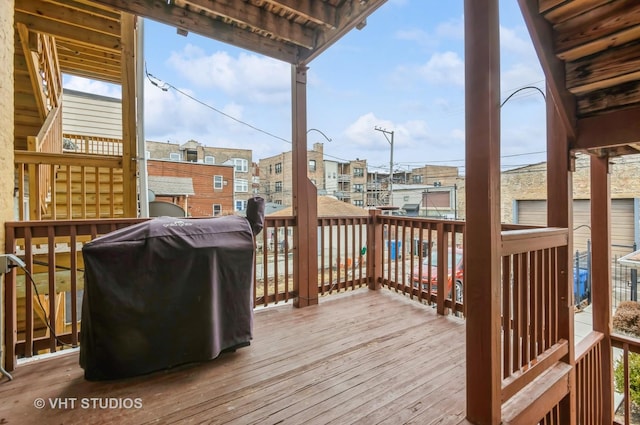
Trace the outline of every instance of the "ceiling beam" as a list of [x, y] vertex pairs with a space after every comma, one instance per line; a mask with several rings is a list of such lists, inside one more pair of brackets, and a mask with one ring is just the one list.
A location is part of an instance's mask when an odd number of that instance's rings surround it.
[[120, 35], [120, 22], [105, 18], [107, 17], [82, 12], [59, 3], [54, 4], [38, 0], [15, 0], [15, 10], [35, 17], [52, 21], [58, 25], [71, 25], [86, 30], [94, 31], [117, 37]]
[[247, 2], [239, 2], [235, 0], [219, 0], [214, 3], [209, 0], [190, 0], [188, 5], [192, 5], [201, 10], [218, 15], [267, 33], [272, 34], [289, 42], [308, 49], [313, 49], [315, 46], [315, 35], [314, 31], [284, 17], [269, 12], [262, 8]]
[[297, 62], [301, 52], [306, 50], [287, 43], [277, 41], [252, 32], [235, 27], [230, 28], [228, 24], [195, 12], [168, 4], [166, 0], [94, 0], [94, 2], [145, 18], [150, 18], [159, 22], [178, 28], [182, 28], [200, 35], [278, 59], [292, 64]]
[[16, 11], [15, 16], [15, 22], [24, 24], [29, 30], [54, 36], [54, 37], [80, 43], [87, 45], [95, 45], [114, 52], [119, 52], [120, 48], [120, 40], [118, 36], [113, 36], [83, 28], [76, 27], [71, 25], [62, 25], [58, 22], [42, 17], [27, 14], [23, 12]]
[[624, 145], [640, 143], [640, 105], [633, 108], [624, 109], [589, 117], [583, 118], [577, 121], [577, 137], [571, 148], [575, 150], [586, 151], [601, 148], [607, 148]]
[[337, 9], [329, 4], [330, 3], [308, 0], [266, 0], [266, 2], [275, 6], [280, 7], [303, 18], [315, 23], [319, 25], [323, 25], [329, 29], [336, 29], [336, 13]]
[[308, 63], [327, 49], [347, 33], [366, 20], [367, 17], [384, 4], [387, 0], [369, 0], [365, 2], [357, 1], [350, 1], [344, 2], [340, 8], [336, 11], [336, 16], [340, 18], [340, 21], [336, 23], [336, 29], [332, 31], [325, 31], [319, 34], [321, 38], [318, 43], [318, 48], [313, 50], [306, 56], [301, 56], [301, 63]]
[[576, 103], [572, 94], [566, 89], [565, 78], [565, 69], [564, 62], [557, 58], [552, 50], [554, 45], [553, 38], [553, 32], [551, 24], [542, 17], [538, 10], [538, 0], [518, 0], [525, 22], [527, 26], [544, 72], [549, 90], [557, 106], [560, 117], [567, 132], [567, 136], [571, 139], [575, 138], [576, 134], [576, 125], [575, 121], [576, 107]]

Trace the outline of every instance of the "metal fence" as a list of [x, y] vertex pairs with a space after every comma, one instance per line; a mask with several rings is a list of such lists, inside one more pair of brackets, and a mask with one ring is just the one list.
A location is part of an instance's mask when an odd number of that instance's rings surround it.
[[[620, 263], [619, 261], [620, 255], [615, 255], [612, 260], [612, 285], [613, 289], [612, 300], [612, 308], [615, 310], [621, 301], [638, 301], [638, 286], [637, 269]], [[628, 248], [631, 253], [637, 250], [637, 246], [635, 243], [632, 245], [613, 245], [614, 247], [621, 248]]]

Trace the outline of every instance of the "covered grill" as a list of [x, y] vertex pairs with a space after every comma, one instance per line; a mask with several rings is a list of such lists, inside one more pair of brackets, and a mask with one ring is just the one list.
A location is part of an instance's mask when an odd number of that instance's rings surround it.
[[203, 219], [161, 217], [116, 231], [87, 243], [83, 249], [85, 268], [85, 289], [83, 301], [80, 361], [87, 379], [107, 379], [128, 377], [187, 363], [215, 358], [224, 350], [249, 345], [252, 336], [254, 235], [261, 230], [263, 221], [263, 200], [259, 197], [249, 202], [247, 218], [237, 216]]

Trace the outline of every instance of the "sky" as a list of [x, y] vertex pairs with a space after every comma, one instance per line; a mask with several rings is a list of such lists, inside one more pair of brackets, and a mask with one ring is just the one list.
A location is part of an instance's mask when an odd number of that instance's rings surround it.
[[[309, 64], [307, 87], [307, 126], [318, 130], [308, 132], [308, 145], [318, 142], [324, 143], [325, 160], [367, 159], [369, 171], [388, 172], [392, 143], [375, 127], [393, 131], [393, 171], [408, 170], [426, 165], [455, 165], [464, 174], [465, 140], [463, 0], [389, 0], [367, 19], [367, 25], [361, 30], [353, 30]], [[145, 82], [145, 139], [178, 143], [195, 140], [206, 146], [252, 149], [254, 161], [291, 150], [291, 68], [289, 64], [190, 33], [186, 37], [177, 34], [176, 29], [147, 19], [144, 23], [144, 53], [147, 72], [151, 75]], [[545, 161], [545, 99], [536, 89], [524, 89], [513, 96], [501, 109], [501, 167], [507, 169]], [[500, 0], [501, 78], [501, 100], [523, 87], [534, 86], [544, 91], [544, 76], [517, 3], [511, 0]], [[118, 86], [66, 76], [63, 83], [67, 88], [121, 98]], [[327, 141], [320, 132], [332, 140]]]

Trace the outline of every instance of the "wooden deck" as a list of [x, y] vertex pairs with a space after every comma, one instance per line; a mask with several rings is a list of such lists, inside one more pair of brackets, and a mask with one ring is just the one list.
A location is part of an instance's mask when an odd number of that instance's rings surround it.
[[[126, 380], [91, 382], [84, 380], [77, 352], [20, 366], [13, 372], [14, 380], [0, 382], [0, 424], [149, 424], [153, 423], [316, 424], [465, 424], [465, 330], [464, 321], [453, 317], [438, 316], [433, 309], [384, 289], [377, 292], [361, 289], [349, 293], [322, 298], [320, 306], [297, 309], [287, 305], [259, 310], [255, 313], [254, 338], [250, 346], [208, 362], [184, 366]], [[140, 408], [100, 408], [99, 403], [140, 404]], [[33, 406], [42, 399], [46, 407], [39, 409]]]

